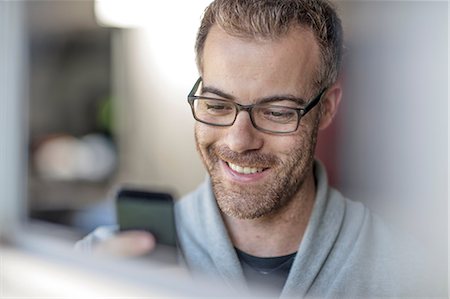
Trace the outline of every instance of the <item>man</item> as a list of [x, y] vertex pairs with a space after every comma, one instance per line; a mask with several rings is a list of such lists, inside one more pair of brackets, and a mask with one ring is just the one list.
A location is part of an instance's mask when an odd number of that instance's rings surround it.
[[[196, 41], [197, 60], [200, 76], [188, 97], [196, 123], [195, 134], [198, 151], [209, 174], [208, 178], [197, 190], [178, 201], [176, 205], [176, 217], [181, 249], [188, 268], [196, 273], [213, 274], [232, 286], [243, 285], [269, 286], [277, 295], [301, 297], [361, 297], [415, 295], [404, 282], [410, 279], [397, 266], [401, 264], [394, 249], [394, 239], [380, 221], [361, 204], [345, 199], [340, 193], [328, 186], [325, 170], [319, 162], [314, 160], [317, 132], [329, 126], [337, 110], [342, 93], [338, 77], [342, 53], [342, 27], [333, 7], [328, 1], [308, 0], [216, 0], [205, 11]], [[99, 252], [114, 252], [126, 255], [140, 255], [150, 250], [154, 245], [153, 237], [142, 232], [127, 232], [97, 243], [100, 235], [98, 231], [79, 244], [80, 248], [94, 245]]]

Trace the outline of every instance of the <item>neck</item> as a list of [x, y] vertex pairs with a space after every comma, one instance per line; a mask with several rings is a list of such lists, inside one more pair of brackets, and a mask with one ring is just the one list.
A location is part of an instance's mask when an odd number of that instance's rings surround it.
[[312, 169], [301, 187], [291, 200], [284, 206], [272, 214], [255, 219], [239, 219], [222, 214], [229, 233], [234, 246], [243, 251], [249, 254], [261, 257], [270, 257], [286, 255], [293, 253], [297, 251], [307, 226], [311, 214], [315, 199], [316, 188]]

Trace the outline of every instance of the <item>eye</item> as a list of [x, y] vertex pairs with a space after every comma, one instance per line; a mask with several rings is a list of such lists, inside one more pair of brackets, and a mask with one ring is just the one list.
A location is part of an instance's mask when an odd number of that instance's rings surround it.
[[286, 107], [274, 106], [265, 106], [267, 107], [262, 107], [258, 110], [258, 114], [265, 120], [274, 122], [279, 123], [285, 123], [296, 122], [298, 117], [298, 115], [295, 109], [290, 108]]
[[221, 104], [207, 104], [207, 109], [212, 110], [225, 110], [226, 108], [226, 106]]
[[208, 113], [214, 115], [226, 115], [234, 112], [234, 107], [232, 104], [225, 101], [216, 100], [212, 100], [202, 99], [203, 103], [202, 108]]

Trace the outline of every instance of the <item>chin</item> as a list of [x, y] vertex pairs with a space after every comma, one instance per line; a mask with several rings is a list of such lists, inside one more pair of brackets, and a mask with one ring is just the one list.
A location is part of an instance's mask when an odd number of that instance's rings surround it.
[[225, 215], [241, 219], [255, 219], [271, 215], [276, 213], [294, 199], [295, 195], [302, 186], [303, 179], [293, 180], [288, 176], [281, 178], [275, 177], [264, 181], [264, 184], [259, 184], [251, 186], [244, 186], [237, 184], [226, 182], [218, 175], [214, 175], [214, 173], [210, 173], [212, 182], [213, 191], [220, 209]]

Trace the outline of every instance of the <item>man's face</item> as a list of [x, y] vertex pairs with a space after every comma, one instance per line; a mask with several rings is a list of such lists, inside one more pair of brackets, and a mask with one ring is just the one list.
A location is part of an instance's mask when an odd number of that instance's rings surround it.
[[[307, 176], [312, 174], [312, 165], [319, 120], [317, 107], [301, 119], [299, 128], [296, 132], [287, 134], [270, 134], [259, 131], [253, 127], [248, 112], [239, 112], [234, 125], [227, 127], [216, 127], [197, 122], [195, 132], [197, 147], [212, 180], [213, 190], [220, 209], [226, 215], [243, 219], [252, 219], [273, 213], [293, 199]], [[204, 96], [229, 99], [244, 105], [253, 104], [270, 97], [285, 99], [291, 97], [301, 98], [308, 101], [315, 96], [317, 91], [312, 89], [311, 84], [319, 63], [319, 49], [312, 32], [298, 28], [293, 29], [283, 38], [275, 41], [269, 40], [251, 40], [232, 37], [214, 25], [208, 35], [204, 48], [202, 70]], [[300, 107], [297, 103], [286, 100], [276, 103], [292, 107]]]

